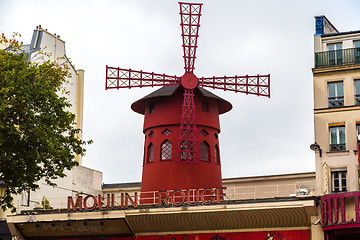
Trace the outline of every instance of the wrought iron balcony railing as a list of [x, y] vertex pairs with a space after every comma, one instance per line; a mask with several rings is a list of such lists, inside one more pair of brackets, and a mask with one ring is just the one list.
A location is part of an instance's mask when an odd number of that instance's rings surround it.
[[340, 151], [346, 151], [346, 143], [341, 143], [339, 144], [330, 144], [330, 150], [331, 152]]
[[343, 107], [344, 105], [344, 97], [330, 97], [328, 98], [329, 104], [329, 108]]
[[327, 67], [354, 64], [359, 64], [360, 62], [360, 48], [349, 48], [351, 49], [346, 49], [340, 50], [321, 52], [315, 53], [315, 68]]
[[356, 105], [360, 105], [360, 95], [355, 95], [355, 103]]

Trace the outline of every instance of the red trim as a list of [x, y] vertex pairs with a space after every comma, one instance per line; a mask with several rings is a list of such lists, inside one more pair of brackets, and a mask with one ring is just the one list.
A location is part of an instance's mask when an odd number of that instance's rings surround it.
[[339, 229], [357, 228], [360, 228], [360, 223], [355, 223], [351, 224], [342, 224], [327, 226], [323, 227], [324, 232], [325, 231]]
[[[321, 211], [322, 225], [324, 230], [340, 229], [345, 228], [349, 228], [353, 226], [360, 227], [359, 204], [360, 190], [355, 192], [348, 192], [333, 194], [326, 195], [321, 197]], [[355, 219], [346, 219], [346, 211], [355, 211]], [[352, 210], [350, 207], [346, 208], [345, 203], [346, 199], [354, 201], [355, 205]]]

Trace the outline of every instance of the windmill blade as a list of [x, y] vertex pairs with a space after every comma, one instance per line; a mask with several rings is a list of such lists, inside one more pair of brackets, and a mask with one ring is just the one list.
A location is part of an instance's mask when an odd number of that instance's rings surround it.
[[231, 91], [238, 92], [260, 96], [265, 96], [270, 98], [270, 74], [266, 75], [247, 76], [219, 77], [213, 77], [205, 78], [203, 77], [199, 79], [199, 86], [204, 87], [209, 87], [215, 89], [221, 89], [227, 91]]
[[181, 20], [182, 34], [181, 34], [183, 41], [183, 48], [185, 72], [193, 72], [194, 68], [194, 64], [196, 56], [197, 41], [198, 37], [198, 33], [200, 25], [199, 25], [201, 13], [202, 4], [188, 3], [184, 3], [180, 2], [180, 10]]
[[163, 74], [159, 74], [147, 72], [131, 70], [132, 69], [126, 69], [110, 67], [106, 66], [106, 89], [132, 88], [137, 87], [149, 87], [171, 85], [178, 85], [180, 81], [178, 77]]
[[199, 159], [194, 155], [198, 154], [197, 149], [198, 145], [196, 121], [195, 111], [194, 94], [194, 90], [184, 89], [184, 98], [182, 108], [181, 122], [179, 135], [178, 152], [178, 157], [177, 162], [182, 163], [199, 163], [195, 160]]

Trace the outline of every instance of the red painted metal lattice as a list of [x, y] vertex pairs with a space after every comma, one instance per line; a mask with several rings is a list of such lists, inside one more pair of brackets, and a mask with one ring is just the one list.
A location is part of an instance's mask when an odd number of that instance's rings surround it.
[[180, 5], [181, 24], [182, 30], [182, 34], [181, 34], [183, 42], [184, 66], [185, 72], [193, 72], [196, 55], [197, 41], [199, 35], [198, 34], [200, 23], [199, 25], [200, 20], [202, 4], [183, 3], [179, 3]]
[[270, 97], [270, 74], [266, 75], [247, 76], [219, 77], [211, 77], [205, 78], [203, 77], [199, 79], [199, 86], [204, 87], [209, 87], [215, 89], [221, 89], [225, 91], [231, 91], [238, 92], [260, 96]]
[[193, 90], [189, 90], [185, 89], [184, 95], [184, 99], [182, 107], [182, 112], [181, 119], [178, 153], [179, 154], [178, 161], [181, 162], [190, 162], [195, 163], [196, 161], [195, 155], [197, 152], [197, 142], [198, 140], [196, 134], [196, 121], [195, 112], [194, 95]]
[[[171, 85], [181, 85], [184, 89], [184, 96], [182, 108], [182, 114], [180, 118], [180, 131], [178, 141], [178, 157], [177, 162], [183, 162], [190, 163], [197, 162], [199, 158], [194, 158], [198, 153], [198, 142], [196, 130], [196, 121], [194, 99], [194, 89], [197, 87], [205, 87], [227, 91], [239, 92], [253, 95], [270, 97], [270, 75], [243, 76], [221, 77], [205, 77], [197, 78], [193, 72], [195, 68], [196, 51], [198, 43], [200, 20], [202, 4], [194, 3], [186, 3], [180, 2], [181, 30], [185, 74], [181, 78], [174, 75], [158, 74], [151, 72], [147, 72], [106, 66], [106, 89], [135, 88], [149, 87]], [[219, 150], [217, 146], [215, 157], [220, 165]]]

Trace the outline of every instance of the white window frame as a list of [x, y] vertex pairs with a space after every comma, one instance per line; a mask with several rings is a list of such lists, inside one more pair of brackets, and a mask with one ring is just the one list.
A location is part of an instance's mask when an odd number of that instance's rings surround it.
[[[342, 168], [340, 169], [331, 169], [331, 190], [333, 193], [346, 192], [348, 191], [347, 182], [348, 184], [347, 168]], [[337, 192], [335, 189], [335, 181], [338, 181], [338, 186], [339, 190]], [[346, 184], [347, 185], [343, 186], [343, 181], [341, 181], [345, 179]], [[338, 174], [338, 179], [335, 179], [335, 174]]]
[[[341, 125], [337, 126], [330, 126], [329, 129], [329, 133], [330, 147], [330, 151], [342, 151], [346, 150], [346, 129], [345, 125]], [[339, 145], [341, 144], [345, 144], [345, 149], [341, 150], [331, 150], [331, 145]], [[331, 129], [336, 129], [336, 142], [332, 142]], [[340, 128], [343, 128], [344, 134], [344, 142], [341, 142], [340, 139]]]
[[[342, 44], [343, 46], [342, 42], [337, 42], [335, 43], [328, 43], [327, 46], [328, 51], [331, 51], [342, 50]], [[332, 50], [328, 49], [331, 47], [329, 46], [334, 46], [334, 49]], [[341, 46], [341, 47], [339, 50], [338, 47], [340, 44]]]
[[[328, 43], [327, 46], [329, 57], [329, 61], [332, 60], [334, 60], [334, 62], [335, 66], [339, 64], [339, 62], [337, 61], [341, 59], [342, 62], [342, 45], [343, 45], [342, 42], [339, 42], [335, 43]], [[330, 49], [331, 46], [333, 46], [333, 48], [331, 51]], [[331, 52], [334, 52], [333, 55]], [[332, 59], [331, 55], [334, 58]]]
[[[360, 105], [360, 79], [355, 79], [354, 82], [354, 91], [355, 101], [355, 105]], [[356, 87], [357, 85], [358, 87], [358, 88]], [[358, 98], [358, 102], [357, 100]]]
[[[337, 81], [335, 82], [329, 82], [327, 83], [328, 87], [328, 106], [332, 108], [335, 107], [343, 107], [344, 105], [344, 85], [343, 81]], [[336, 106], [330, 106], [330, 98], [334, 101], [336, 102], [340, 102], [341, 99], [342, 101], [342, 105]], [[334, 88], [335, 92], [334, 97], [330, 97], [330, 89], [330, 85], [334, 85]], [[342, 85], [342, 95], [339, 95], [339, 92], [338, 85], [340, 82]]]

